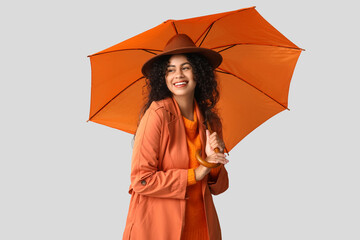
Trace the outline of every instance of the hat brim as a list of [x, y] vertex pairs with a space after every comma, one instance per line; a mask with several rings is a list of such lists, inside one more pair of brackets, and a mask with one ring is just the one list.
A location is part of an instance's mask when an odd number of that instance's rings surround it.
[[161, 53], [151, 58], [147, 61], [144, 64], [141, 71], [144, 76], [147, 77], [150, 71], [152, 65], [156, 60], [162, 56], [179, 54], [190, 53], [198, 53], [206, 57], [215, 70], [221, 63], [222, 61], [222, 55], [217, 52], [213, 50], [207, 48], [195, 47], [189, 47], [187, 48], [181, 48]]

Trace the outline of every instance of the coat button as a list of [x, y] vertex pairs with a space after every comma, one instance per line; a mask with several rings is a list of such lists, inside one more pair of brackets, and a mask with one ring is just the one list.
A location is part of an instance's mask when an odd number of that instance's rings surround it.
[[144, 180], [142, 180], [141, 183], [144, 187], [146, 185], [146, 181]]

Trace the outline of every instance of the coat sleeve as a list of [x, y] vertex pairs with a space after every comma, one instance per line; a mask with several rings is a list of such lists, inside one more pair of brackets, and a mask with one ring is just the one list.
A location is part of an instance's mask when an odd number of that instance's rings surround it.
[[[211, 176], [211, 173], [210, 176], [208, 178], [208, 184], [210, 191], [213, 195], [217, 195], [222, 193], [226, 191], [228, 189], [229, 183], [228, 174], [226, 168], [225, 169], [224, 165], [221, 165], [219, 172], [215, 175], [217, 176]], [[221, 124], [218, 124], [214, 129], [218, 134], [220, 138], [223, 138], [223, 136]]]
[[210, 191], [213, 195], [217, 195], [222, 193], [228, 189], [229, 183], [228, 175], [227, 171], [224, 166], [225, 165], [221, 165], [220, 170], [218, 174], [217, 178], [214, 178], [208, 181], [208, 184]]
[[172, 169], [165, 171], [159, 170], [159, 155], [164, 117], [159, 116], [159, 112], [151, 108], [149, 108], [140, 122], [136, 135], [134, 144], [131, 168], [131, 189], [135, 192], [139, 194], [154, 197], [180, 199], [185, 199], [187, 183], [188, 171], [187, 169]]

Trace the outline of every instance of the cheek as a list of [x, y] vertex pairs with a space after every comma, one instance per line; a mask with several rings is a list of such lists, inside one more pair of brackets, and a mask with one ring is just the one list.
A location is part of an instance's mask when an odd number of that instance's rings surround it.
[[198, 85], [197, 84], [196, 80], [195, 80], [193, 75], [192, 74], [191, 78], [194, 86]]
[[197, 85], [195, 81], [193, 89], [195, 91]]
[[165, 82], [168, 88], [171, 87], [171, 80], [167, 75], [165, 78]]

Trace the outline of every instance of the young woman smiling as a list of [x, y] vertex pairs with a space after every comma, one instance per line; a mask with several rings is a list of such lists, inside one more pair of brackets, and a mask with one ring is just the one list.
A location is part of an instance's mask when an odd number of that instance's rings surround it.
[[[131, 183], [129, 191], [131, 195], [130, 205], [123, 239], [170, 240], [174, 239], [211, 240], [221, 239], [221, 232], [219, 222], [212, 197], [225, 191], [228, 187], [228, 175], [224, 166], [228, 161], [223, 153], [225, 146], [222, 139], [221, 122], [215, 110], [215, 106], [219, 98], [214, 70], [222, 61], [221, 55], [214, 51], [209, 49], [197, 47], [187, 35], [179, 34], [169, 40], [163, 52], [147, 61], [143, 66], [142, 71], [147, 80], [147, 86], [149, 93], [146, 104], [143, 109], [134, 142], [131, 170]], [[219, 164], [221, 166], [211, 169], [198, 163], [194, 155], [199, 148], [202, 156], [207, 162]], [[211, 135], [204, 123], [208, 121], [214, 131]], [[214, 152], [215, 148], [221, 149], [219, 153]]]

